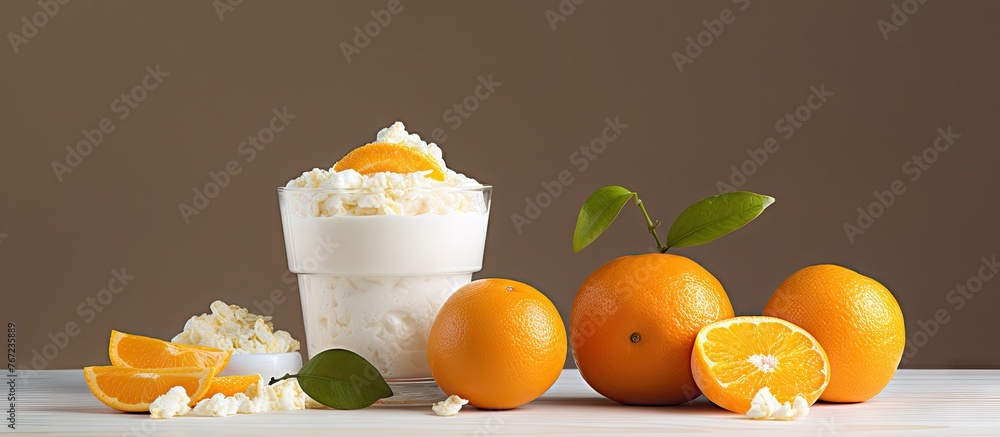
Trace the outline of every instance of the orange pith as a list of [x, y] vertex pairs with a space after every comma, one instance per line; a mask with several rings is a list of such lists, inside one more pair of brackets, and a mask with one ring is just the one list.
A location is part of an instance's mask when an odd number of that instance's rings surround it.
[[220, 392], [227, 397], [232, 396], [238, 393], [245, 393], [249, 387], [258, 383], [261, 379], [261, 375], [232, 375], [228, 376], [218, 376], [213, 378], [209, 388], [201, 398], [208, 398]]
[[382, 172], [409, 173], [431, 170], [427, 177], [442, 182], [445, 178], [444, 171], [434, 157], [416, 148], [394, 143], [376, 142], [355, 149], [346, 155], [334, 165], [333, 169], [338, 172], [348, 169], [352, 169], [362, 174], [370, 174]]
[[93, 366], [83, 368], [86, 382], [94, 396], [107, 406], [120, 411], [133, 412], [143, 412], [148, 411], [150, 403], [173, 387], [182, 386], [192, 400], [191, 407], [201, 398], [208, 389], [215, 372], [214, 368], [183, 367], [175, 368], [148, 369], [111, 366]]
[[162, 368], [187, 367], [214, 368], [216, 374], [222, 371], [228, 363], [232, 352], [208, 347], [188, 345], [173, 343], [153, 338], [112, 331], [109, 347], [109, 355], [113, 366], [141, 368]]
[[698, 386], [710, 401], [723, 408], [741, 414], [749, 410], [752, 399], [761, 388], [769, 388], [772, 394], [781, 402], [791, 402], [797, 396], [802, 395], [810, 405], [816, 401], [830, 380], [830, 366], [826, 355], [818, 341], [802, 328], [781, 319], [759, 316], [744, 316], [713, 323], [702, 329], [697, 336], [691, 358], [692, 373]]

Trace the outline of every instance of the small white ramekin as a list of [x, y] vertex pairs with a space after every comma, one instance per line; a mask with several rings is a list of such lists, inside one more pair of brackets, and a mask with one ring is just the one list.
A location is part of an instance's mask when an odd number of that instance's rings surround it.
[[299, 351], [285, 353], [233, 354], [228, 364], [218, 376], [260, 374], [264, 381], [269, 381], [272, 377], [279, 378], [285, 374], [296, 374], [302, 366], [302, 358]]

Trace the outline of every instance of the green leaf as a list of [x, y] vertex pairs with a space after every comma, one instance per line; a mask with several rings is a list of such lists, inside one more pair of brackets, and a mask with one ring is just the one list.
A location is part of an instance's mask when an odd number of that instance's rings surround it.
[[617, 186], [605, 186], [592, 193], [584, 203], [579, 213], [573, 239], [574, 252], [578, 252], [590, 244], [607, 229], [617, 216], [625, 204], [635, 193], [623, 187]]
[[375, 367], [357, 353], [343, 349], [331, 349], [320, 353], [312, 358], [301, 368], [296, 377], [302, 390], [311, 398], [324, 405], [336, 409], [358, 409], [367, 407], [380, 399], [392, 396], [393, 392]]
[[762, 211], [776, 200], [772, 197], [749, 192], [736, 191], [706, 198], [695, 203], [682, 212], [673, 223], [668, 232], [667, 247], [686, 247], [704, 244], [723, 236], [742, 227], [760, 215]]

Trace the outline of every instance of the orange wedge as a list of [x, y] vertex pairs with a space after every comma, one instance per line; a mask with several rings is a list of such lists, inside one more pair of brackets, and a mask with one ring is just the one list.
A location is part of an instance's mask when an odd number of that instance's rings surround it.
[[208, 398], [218, 393], [221, 393], [229, 398], [237, 393], [245, 393], [249, 387], [258, 383], [261, 379], [261, 375], [232, 375], [230, 376], [219, 376], [212, 379], [209, 389], [204, 394], [201, 398]]
[[394, 143], [377, 142], [368, 144], [351, 151], [334, 165], [333, 170], [339, 172], [348, 169], [352, 169], [362, 174], [370, 174], [382, 172], [407, 173], [426, 171], [432, 171], [427, 177], [442, 182], [445, 178], [444, 171], [434, 157], [416, 148]]
[[190, 407], [207, 392], [216, 369], [210, 368], [187, 367], [150, 369], [109, 366], [93, 366], [83, 368], [86, 382], [94, 396], [107, 406], [120, 411], [133, 412], [147, 412], [150, 404], [158, 397], [164, 394], [173, 387], [182, 385], [192, 400]]
[[721, 407], [740, 414], [747, 413], [753, 398], [761, 388], [767, 387], [779, 402], [792, 402], [796, 396], [802, 395], [811, 406], [815, 402], [830, 381], [830, 365], [826, 353], [815, 338], [803, 329], [782, 319], [762, 316], [746, 316], [732, 318], [707, 325], [697, 334], [691, 359], [692, 372], [697, 385], [710, 401]]
[[148, 337], [129, 334], [112, 330], [109, 347], [109, 355], [113, 366], [140, 368], [162, 368], [185, 367], [215, 368], [215, 375], [222, 371], [228, 363], [232, 352], [208, 347], [179, 344]]

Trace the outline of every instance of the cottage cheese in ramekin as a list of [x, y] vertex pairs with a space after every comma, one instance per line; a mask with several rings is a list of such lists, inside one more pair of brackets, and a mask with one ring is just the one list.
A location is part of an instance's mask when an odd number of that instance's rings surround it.
[[232, 350], [234, 354], [275, 353], [293, 352], [299, 350], [300, 344], [286, 331], [275, 331], [270, 316], [262, 316], [250, 313], [248, 309], [233, 305], [228, 305], [221, 301], [215, 301], [210, 306], [211, 313], [191, 317], [186, 323], [182, 332], [174, 337], [171, 341], [176, 343], [211, 347], [224, 350]]

